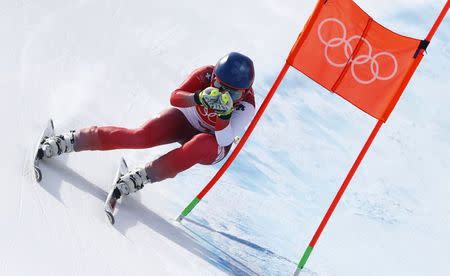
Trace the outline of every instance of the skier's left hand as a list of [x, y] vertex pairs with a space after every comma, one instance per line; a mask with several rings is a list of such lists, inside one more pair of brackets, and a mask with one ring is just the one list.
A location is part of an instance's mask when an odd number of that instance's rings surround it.
[[216, 113], [219, 118], [224, 119], [228, 119], [230, 118], [233, 111], [233, 101], [228, 91], [226, 91], [219, 96], [216, 102], [212, 103], [211, 107]]
[[212, 105], [217, 101], [221, 94], [219, 90], [220, 89], [218, 89], [214, 87], [208, 87], [203, 90], [195, 94], [198, 100], [195, 101], [204, 106], [208, 108], [212, 108]]

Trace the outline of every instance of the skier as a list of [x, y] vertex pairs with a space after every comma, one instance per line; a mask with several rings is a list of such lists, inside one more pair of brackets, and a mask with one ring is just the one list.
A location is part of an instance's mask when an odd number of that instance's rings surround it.
[[181, 146], [148, 163], [144, 167], [132, 170], [120, 177], [115, 185], [114, 197], [118, 198], [122, 195], [128, 195], [143, 188], [144, 184], [157, 182], [172, 177], [196, 164], [210, 165], [219, 162], [227, 155], [236, 136], [240, 136], [243, 132], [255, 113], [255, 101], [252, 86], [254, 79], [254, 68], [252, 60], [245, 55], [235, 52], [231, 52], [220, 59], [215, 66], [209, 65], [194, 70], [182, 84], [171, 94], [170, 101], [172, 106], [138, 128], [130, 129], [112, 126], [98, 127], [94, 126], [46, 138], [41, 145], [40, 152], [40, 158], [51, 158], [64, 153], [93, 150], [136, 149], [149, 148], [170, 143], [179, 142]]

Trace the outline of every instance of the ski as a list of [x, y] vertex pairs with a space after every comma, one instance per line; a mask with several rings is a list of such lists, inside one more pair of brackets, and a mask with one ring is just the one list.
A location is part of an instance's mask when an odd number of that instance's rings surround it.
[[44, 154], [41, 148], [41, 146], [44, 140], [49, 137], [54, 135], [54, 126], [53, 121], [54, 120], [50, 119], [47, 124], [40, 137], [33, 153], [33, 160], [34, 176], [36, 181], [39, 182], [42, 180], [42, 173], [40, 168], [39, 165], [40, 162], [44, 156]]
[[109, 221], [112, 225], [116, 222], [115, 221], [114, 213], [117, 202], [120, 197], [120, 192], [115, 188], [115, 184], [116, 184], [120, 177], [128, 172], [128, 167], [124, 158], [121, 158], [119, 166], [116, 175], [114, 179], [112, 188], [110, 190], [106, 199], [104, 209], [107, 217]]

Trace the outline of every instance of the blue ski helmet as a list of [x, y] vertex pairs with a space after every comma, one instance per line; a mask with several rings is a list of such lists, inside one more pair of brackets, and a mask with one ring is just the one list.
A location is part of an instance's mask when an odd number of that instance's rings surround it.
[[232, 52], [219, 59], [214, 69], [214, 73], [216, 78], [222, 83], [227, 86], [231, 88], [238, 89], [248, 89], [252, 86], [254, 79], [254, 66], [252, 60], [248, 57], [242, 54], [236, 52]]

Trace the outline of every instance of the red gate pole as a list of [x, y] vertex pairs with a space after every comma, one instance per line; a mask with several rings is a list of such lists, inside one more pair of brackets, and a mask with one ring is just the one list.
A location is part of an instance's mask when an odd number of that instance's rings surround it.
[[426, 38], [426, 40], [430, 42], [437, 30], [439, 26], [442, 22], [446, 15], [450, 7], [450, 0], [447, 0], [447, 1], [444, 7], [438, 17], [434, 24], [430, 30]]
[[[302, 257], [298, 265], [294, 275], [298, 275], [305, 265], [316, 243], [335, 209], [361, 162], [383, 123], [383, 121], [379, 120], [369, 137], [348, 174], [330, 206], [320, 224]], [[386, 119], [396, 104], [422, 59], [423, 57], [423, 53], [427, 47], [446, 15], [450, 7], [450, 0], [448, 0], [434, 23], [427, 36], [419, 46], [418, 50], [414, 57], [415, 60], [400, 86], [397, 94], [394, 98], [389, 108], [385, 117]]]
[[342, 185], [338, 191], [330, 206], [325, 215], [308, 246], [303, 255], [298, 265], [297, 269], [296, 274], [303, 268], [307, 261], [316, 243], [335, 209], [355, 173], [373, 141], [381, 127], [384, 121], [379, 120], [373, 130], [366, 142], [364, 146], [350, 170]]
[[277, 77], [269, 92], [265, 98], [251, 122], [249, 126], [240, 140], [238, 144], [230, 156], [222, 166], [216, 174], [210, 181], [203, 189], [191, 202], [182, 212], [178, 217], [176, 221], [180, 221], [189, 214], [192, 210], [202, 199], [217, 182], [229, 167], [239, 153], [254, 129], [256, 125], [262, 116], [270, 101], [278, 88], [286, 73], [290, 66], [288, 63], [285, 63], [283, 67]]

